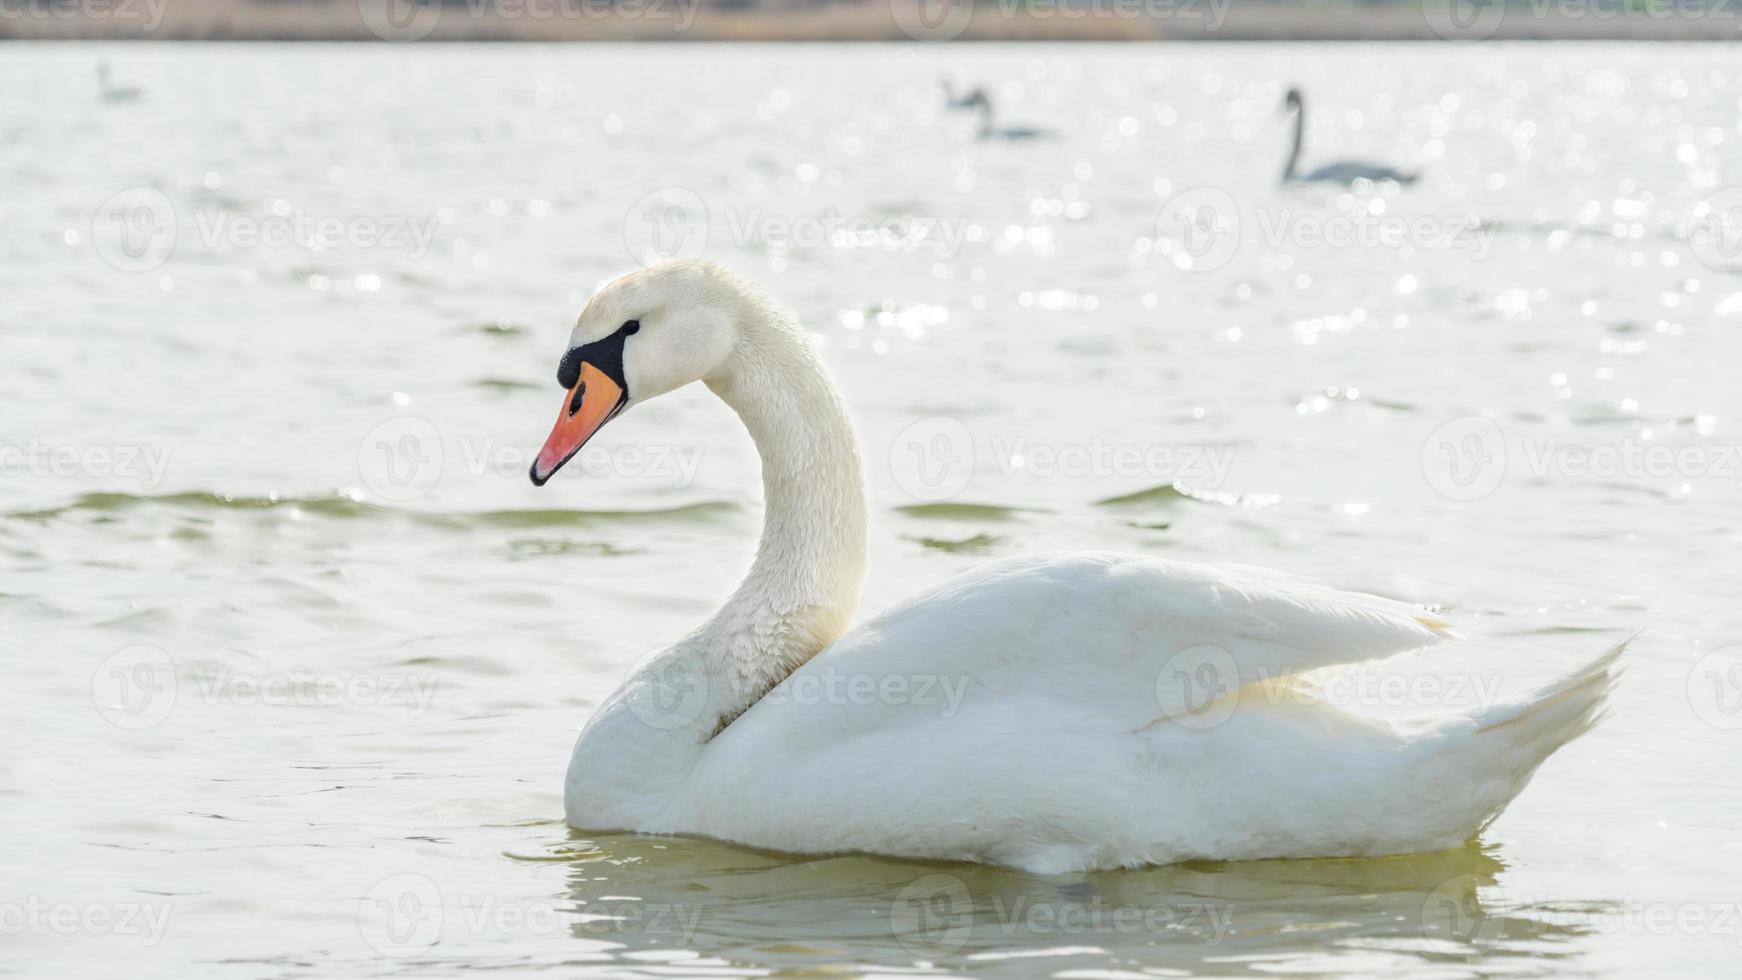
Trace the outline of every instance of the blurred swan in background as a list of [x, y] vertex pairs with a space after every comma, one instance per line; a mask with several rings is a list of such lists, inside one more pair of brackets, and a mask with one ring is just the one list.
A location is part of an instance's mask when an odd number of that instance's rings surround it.
[[1623, 645], [1528, 695], [1396, 722], [1349, 713], [1311, 696], [1301, 672], [1380, 659], [1447, 639], [1449, 624], [1423, 609], [1247, 566], [1194, 564], [1119, 553], [1036, 555], [999, 560], [943, 583], [850, 630], [865, 567], [867, 514], [857, 439], [842, 396], [796, 320], [745, 282], [708, 263], [680, 261], [625, 275], [598, 292], [578, 318], [557, 374], [565, 393], [556, 424], [530, 471], [540, 486], [620, 412], [699, 380], [738, 413], [761, 453], [766, 510], [762, 538], [747, 576], [716, 613], [676, 644], [643, 663], [591, 717], [575, 745], [564, 791], [567, 822], [578, 829], [692, 834], [795, 853], [863, 852], [1000, 864], [1046, 873], [1212, 859], [1383, 855], [1457, 847], [1503, 810], [1550, 754], [1597, 722]]
[[1323, 166], [1303, 175], [1296, 172], [1303, 145], [1305, 118], [1304, 101], [1299, 89], [1291, 87], [1285, 95], [1284, 111], [1294, 113], [1293, 142], [1283, 174], [1283, 182], [1327, 182], [1348, 184], [1361, 179], [1376, 181], [1393, 181], [1402, 185], [1409, 185], [1417, 179], [1417, 174], [1401, 171], [1384, 165], [1361, 161], [1341, 161]]
[[977, 100], [985, 98], [985, 92], [982, 87], [976, 86], [965, 92], [958, 92], [953, 79], [944, 76], [940, 81], [945, 97], [946, 108], [953, 110], [966, 110], [974, 108], [979, 104]]
[[966, 100], [966, 104], [979, 112], [978, 139], [987, 140], [1019, 141], [1054, 138], [1056, 134], [1050, 129], [1029, 127], [1000, 127], [995, 124], [995, 112], [991, 97], [984, 89], [977, 88]]
[[111, 69], [108, 62], [100, 62], [98, 66], [99, 100], [110, 103], [122, 103], [138, 101], [142, 93], [138, 87], [120, 86], [113, 84]]

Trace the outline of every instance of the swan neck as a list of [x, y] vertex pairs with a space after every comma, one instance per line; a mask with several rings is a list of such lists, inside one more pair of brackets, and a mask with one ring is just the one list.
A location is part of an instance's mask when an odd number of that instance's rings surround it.
[[707, 385], [737, 413], [755, 441], [761, 460], [765, 507], [762, 535], [749, 572], [720, 610], [692, 638], [711, 673], [726, 680], [721, 710], [727, 722], [845, 631], [855, 611], [865, 570], [867, 518], [858, 442], [842, 396], [803, 331], [781, 311], [759, 307], [740, 324], [741, 344]]
[[1297, 106], [1294, 115], [1293, 142], [1287, 161], [1283, 177], [1285, 181], [1295, 178], [1303, 141], [1305, 112], [1304, 103]]
[[577, 742], [565, 790], [565, 809], [571, 826], [660, 829], [667, 807], [711, 740], [776, 685], [844, 632], [855, 611], [865, 568], [867, 516], [859, 448], [843, 399], [805, 334], [790, 317], [743, 286], [728, 304], [740, 339], [724, 364], [703, 381], [742, 418], [760, 453], [766, 504], [762, 537], [748, 574], [722, 606], [700, 627], [635, 671], [616, 694], [596, 711]]

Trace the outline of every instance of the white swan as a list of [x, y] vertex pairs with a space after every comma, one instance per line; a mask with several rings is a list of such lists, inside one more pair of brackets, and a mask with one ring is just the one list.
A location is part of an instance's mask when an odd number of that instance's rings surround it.
[[978, 104], [977, 100], [983, 98], [985, 94], [983, 87], [976, 86], [965, 92], [958, 92], [954, 80], [946, 76], [939, 80], [944, 93], [946, 108], [952, 110], [964, 110], [975, 108]]
[[[738, 413], [761, 451], [766, 502], [764, 534], [748, 575], [719, 610], [695, 631], [639, 667], [593, 715], [576, 743], [565, 787], [566, 819], [574, 828], [702, 835], [786, 852], [854, 852], [999, 863], [1044, 873], [1204, 859], [1377, 855], [1452, 847], [1469, 839], [1510, 801], [1549, 753], [1593, 725], [1613, 678], [1614, 652], [1528, 697], [1404, 724], [1367, 719], [1293, 696], [1288, 674], [1385, 657], [1444, 639], [1448, 626], [1423, 610], [1247, 567], [1199, 565], [1108, 553], [1024, 557], [995, 562], [937, 587], [849, 631], [864, 570], [867, 519], [856, 438], [841, 396], [795, 320], [742, 281], [707, 263], [672, 263], [622, 277], [600, 291], [581, 314], [558, 372], [566, 392], [555, 428], [531, 469], [541, 486], [602, 425], [623, 410], [699, 379]], [[1179, 696], [1226, 690], [1223, 699], [1187, 705]]]
[[1361, 179], [1377, 182], [1392, 181], [1402, 185], [1410, 185], [1417, 179], [1417, 175], [1380, 164], [1357, 161], [1342, 161], [1322, 166], [1304, 175], [1296, 173], [1303, 143], [1305, 113], [1304, 100], [1298, 88], [1290, 88], [1285, 96], [1284, 111], [1294, 113], [1293, 143], [1283, 173], [1283, 182], [1323, 182], [1349, 184]]
[[977, 132], [977, 139], [984, 140], [1020, 141], [1053, 139], [1057, 136], [1053, 130], [1036, 127], [1003, 127], [996, 125], [994, 107], [990, 95], [982, 88], [976, 88], [964, 101], [964, 106], [976, 109], [979, 117]]
[[99, 96], [101, 101], [112, 103], [126, 103], [138, 101], [142, 93], [138, 87], [120, 86], [113, 84], [110, 66], [107, 62], [100, 62], [98, 66]]

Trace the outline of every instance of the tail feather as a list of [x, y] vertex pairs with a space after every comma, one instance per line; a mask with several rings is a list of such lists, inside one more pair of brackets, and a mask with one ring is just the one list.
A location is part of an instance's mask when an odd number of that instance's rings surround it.
[[1584, 666], [1526, 696], [1494, 705], [1474, 716], [1475, 727], [1456, 737], [1452, 749], [1437, 755], [1438, 777], [1463, 786], [1464, 819], [1473, 820], [1472, 833], [1492, 821], [1527, 784], [1538, 767], [1559, 748], [1593, 728], [1608, 716], [1607, 700], [1623, 670], [1618, 661], [1637, 632]]
[[1519, 729], [1505, 736], [1534, 742], [1546, 738], [1555, 740], [1548, 752], [1587, 731], [1606, 716], [1606, 699], [1625, 669], [1617, 663], [1636, 633], [1611, 648], [1585, 666], [1543, 687], [1527, 697], [1495, 706], [1478, 718], [1477, 734], [1499, 732], [1511, 725]]

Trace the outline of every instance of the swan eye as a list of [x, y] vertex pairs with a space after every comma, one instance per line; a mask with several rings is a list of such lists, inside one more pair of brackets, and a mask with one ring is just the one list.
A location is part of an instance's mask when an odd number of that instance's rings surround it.
[[633, 319], [624, 323], [620, 329], [625, 336], [632, 335], [638, 332], [641, 326], [638, 319]]

